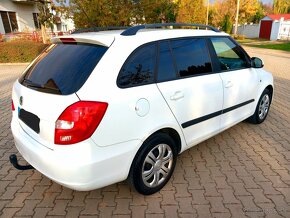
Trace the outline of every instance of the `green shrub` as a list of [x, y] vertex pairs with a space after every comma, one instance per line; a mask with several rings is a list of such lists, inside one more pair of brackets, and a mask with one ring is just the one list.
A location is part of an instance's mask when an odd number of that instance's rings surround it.
[[47, 46], [47, 45], [37, 42], [30, 41], [26, 40], [21, 41], [17, 40], [18, 41], [2, 42], [0, 44], [0, 63], [17, 63], [30, 62], [42, 52]]

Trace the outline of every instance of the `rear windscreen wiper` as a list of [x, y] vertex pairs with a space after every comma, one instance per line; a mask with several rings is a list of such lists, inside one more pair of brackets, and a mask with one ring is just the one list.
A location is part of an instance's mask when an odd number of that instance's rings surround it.
[[36, 83], [28, 79], [24, 78], [23, 82], [25, 82], [28, 87], [30, 87], [40, 89], [46, 89], [56, 91], [57, 93], [61, 93], [60, 89], [52, 87], [50, 87]]

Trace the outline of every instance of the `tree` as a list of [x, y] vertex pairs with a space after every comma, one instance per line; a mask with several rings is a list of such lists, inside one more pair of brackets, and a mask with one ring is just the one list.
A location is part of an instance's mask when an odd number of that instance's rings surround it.
[[[171, 0], [120, 0], [116, 1], [112, 0], [71, 0], [69, 6], [62, 5], [62, 9], [66, 11], [67, 14], [71, 15], [77, 28], [95, 27], [116, 26], [129, 26], [133, 24], [147, 23], [166, 22], [173, 22], [175, 21], [177, 5]], [[58, 0], [59, 3], [64, 3], [64, 0]]]
[[240, 0], [241, 6], [240, 4], [240, 8], [239, 23], [248, 23], [252, 22], [255, 15], [259, 8], [259, 1], [257, 0]]
[[53, 24], [54, 18], [53, 20], [53, 15], [51, 12], [52, 6], [53, 8], [53, 3], [49, 2], [51, 1], [40, 0], [37, 2], [37, 6], [39, 11], [38, 18], [39, 22], [41, 25], [41, 30], [43, 43], [46, 44], [48, 40], [47, 34], [46, 32], [46, 28], [50, 27], [51, 28]]
[[262, 18], [265, 17], [266, 13], [266, 10], [264, 5], [261, 1], [259, 4], [259, 6], [255, 14], [252, 18], [252, 22], [255, 23], [259, 23]]
[[[235, 20], [235, 16], [237, 7], [237, 1], [235, 0], [217, 0], [210, 8], [210, 17], [209, 22], [210, 24], [220, 28], [225, 28], [225, 24], [228, 24], [229, 21], [232, 22]], [[263, 18], [265, 13], [261, 3], [259, 3], [259, 0], [240, 0], [239, 16], [239, 20], [238, 20], [240, 24], [247, 23], [255, 22], [259, 22], [260, 19]]]
[[[236, 8], [236, 0], [217, 0], [211, 7], [211, 16], [212, 18], [210, 19], [211, 25], [221, 28], [223, 26], [226, 19], [233, 21], [235, 20]], [[224, 18], [227, 16], [229, 18]]]
[[177, 13], [177, 5], [174, 1], [170, 0], [138, 0], [140, 1], [135, 1], [138, 9], [135, 14], [135, 16], [139, 18], [137, 21], [139, 23], [160, 23], [171, 22], [175, 22]]
[[233, 25], [233, 24], [230, 18], [230, 15], [226, 14], [228, 15], [225, 15], [223, 20], [222, 23], [222, 29], [224, 32], [231, 33], [231, 32]]
[[274, 0], [274, 14], [283, 14], [290, 13], [290, 0]]
[[70, 0], [69, 4], [68, 6], [63, 4], [64, 0], [58, 0], [58, 2], [62, 4], [62, 10], [66, 12], [67, 16], [73, 18], [76, 27], [79, 28], [101, 27], [110, 26], [127, 26], [131, 23], [131, 19], [133, 14], [133, 10], [134, 2], [130, 0], [120, 0], [116, 1], [110, 0]]
[[176, 20], [178, 22], [190, 23], [194, 23], [205, 24], [206, 22], [206, 8], [204, 2], [204, 0], [180, 0], [179, 3], [178, 14]]

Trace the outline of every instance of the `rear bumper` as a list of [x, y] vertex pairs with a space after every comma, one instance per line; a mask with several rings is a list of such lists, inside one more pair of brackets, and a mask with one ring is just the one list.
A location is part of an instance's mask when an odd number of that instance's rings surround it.
[[17, 118], [13, 117], [11, 124], [11, 127], [17, 149], [27, 162], [40, 172], [52, 180], [66, 187], [76, 190], [83, 191], [87, 191], [103, 187], [126, 179], [129, 173], [130, 167], [136, 153], [142, 142], [139, 140], [130, 141], [105, 147], [99, 147], [90, 139], [74, 145], [64, 146], [57, 146], [53, 150], [37, 142], [24, 131], [19, 124]]

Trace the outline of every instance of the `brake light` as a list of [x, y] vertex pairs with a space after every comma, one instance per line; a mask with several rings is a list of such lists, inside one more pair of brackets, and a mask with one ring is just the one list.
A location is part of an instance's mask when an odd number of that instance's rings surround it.
[[13, 100], [11, 100], [11, 103], [12, 111], [15, 111], [15, 108]]
[[99, 125], [108, 107], [108, 103], [100, 102], [84, 101], [80, 101], [73, 104], [66, 108], [56, 121], [55, 128], [55, 136], [54, 140], [55, 144], [63, 145], [74, 144], [82, 141], [88, 139], [92, 135]]

